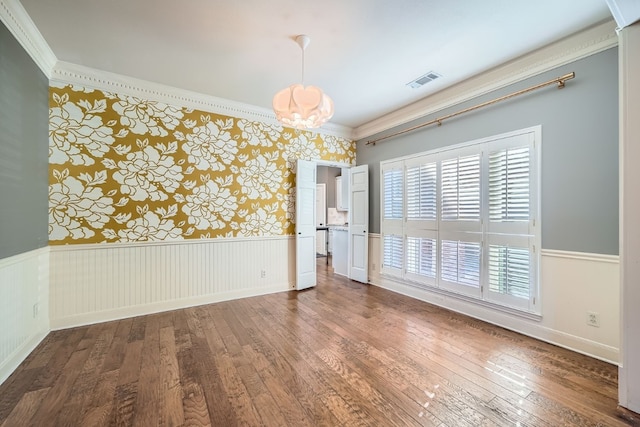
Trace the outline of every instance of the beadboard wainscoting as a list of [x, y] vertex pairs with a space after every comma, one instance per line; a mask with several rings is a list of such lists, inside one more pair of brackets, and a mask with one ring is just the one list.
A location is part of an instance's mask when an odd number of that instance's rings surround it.
[[[380, 234], [369, 233], [369, 283], [409, 296], [554, 344], [603, 360], [617, 364], [619, 360], [620, 336], [620, 269], [618, 256], [605, 255], [543, 249], [541, 253], [540, 279], [542, 312], [540, 317], [515, 314], [495, 309], [447, 294], [425, 290], [403, 281], [380, 274]], [[587, 325], [587, 313], [597, 313], [599, 320], [599, 328]]]
[[0, 385], [42, 340], [49, 331], [49, 248], [45, 247], [0, 260]]
[[289, 290], [293, 289], [295, 281], [295, 239], [291, 236], [196, 240], [158, 243], [74, 245], [51, 247], [50, 268], [51, 292], [50, 296], [51, 328], [53, 330], [227, 300]]

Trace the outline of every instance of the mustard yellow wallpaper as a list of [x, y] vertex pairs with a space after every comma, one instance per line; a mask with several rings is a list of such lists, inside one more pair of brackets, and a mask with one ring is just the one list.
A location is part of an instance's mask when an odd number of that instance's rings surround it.
[[260, 123], [76, 86], [50, 87], [49, 190], [49, 244], [78, 244], [82, 243], [160, 241], [183, 239], [250, 236], [288, 235], [294, 233], [294, 167], [296, 159], [320, 159], [355, 164], [355, 143], [346, 139]]

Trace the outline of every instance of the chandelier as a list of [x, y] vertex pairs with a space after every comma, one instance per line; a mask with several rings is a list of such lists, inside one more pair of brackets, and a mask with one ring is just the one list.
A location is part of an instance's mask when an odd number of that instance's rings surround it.
[[333, 116], [334, 110], [333, 101], [319, 88], [315, 86], [304, 86], [304, 52], [311, 39], [306, 35], [298, 35], [295, 40], [302, 50], [302, 82], [298, 84], [294, 84], [280, 91], [274, 96], [272, 104], [276, 117], [282, 124], [300, 129], [318, 128], [328, 121]]

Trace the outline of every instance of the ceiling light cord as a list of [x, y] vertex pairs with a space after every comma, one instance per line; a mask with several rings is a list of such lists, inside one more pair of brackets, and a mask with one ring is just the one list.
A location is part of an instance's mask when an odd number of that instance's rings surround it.
[[301, 83], [304, 87], [305, 77], [305, 55], [306, 49], [310, 42], [310, 40], [309, 36], [305, 35], [298, 35], [295, 40], [301, 49], [302, 53], [301, 71], [301, 75], [302, 79]]
[[301, 75], [301, 83], [304, 87], [305, 81], [305, 49], [306, 48], [302, 47], [302, 56]]

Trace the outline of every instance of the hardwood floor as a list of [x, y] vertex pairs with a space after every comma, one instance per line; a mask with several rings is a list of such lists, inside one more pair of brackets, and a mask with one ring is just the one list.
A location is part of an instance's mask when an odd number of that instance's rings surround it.
[[5, 426], [95, 426], [106, 425], [177, 426], [181, 425], [356, 426], [615, 426], [638, 425], [633, 414], [623, 418], [617, 410], [617, 367], [415, 300], [337, 276], [318, 258], [319, 282], [315, 289], [256, 297], [71, 329], [51, 333], [0, 388], [0, 425]]

